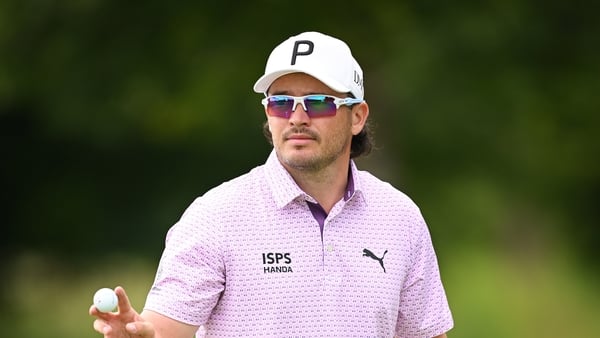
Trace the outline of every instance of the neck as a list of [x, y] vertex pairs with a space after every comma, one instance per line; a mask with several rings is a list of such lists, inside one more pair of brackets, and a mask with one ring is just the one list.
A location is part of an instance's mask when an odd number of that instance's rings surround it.
[[333, 207], [344, 195], [346, 191], [348, 181], [349, 159], [345, 161], [338, 161], [327, 167], [319, 170], [313, 171], [290, 168], [286, 168], [300, 188], [305, 192], [317, 200], [317, 201], [328, 214]]

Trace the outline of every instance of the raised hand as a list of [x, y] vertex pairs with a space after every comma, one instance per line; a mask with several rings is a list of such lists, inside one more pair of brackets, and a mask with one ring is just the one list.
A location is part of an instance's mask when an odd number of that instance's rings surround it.
[[152, 323], [143, 319], [137, 311], [132, 307], [130, 302], [124, 289], [119, 286], [114, 290], [118, 298], [118, 307], [116, 312], [103, 313], [98, 310], [94, 304], [89, 309], [89, 315], [96, 317], [93, 326], [96, 331], [104, 335], [104, 338], [155, 338], [155, 331]]

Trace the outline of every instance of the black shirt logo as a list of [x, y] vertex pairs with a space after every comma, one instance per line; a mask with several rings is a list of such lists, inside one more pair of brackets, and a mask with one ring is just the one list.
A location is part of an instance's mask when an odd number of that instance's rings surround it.
[[291, 253], [287, 252], [284, 253], [280, 252], [269, 252], [267, 253], [262, 253], [263, 271], [265, 274], [270, 273], [289, 273], [293, 272], [291, 264], [292, 262]]
[[386, 273], [386, 270], [384, 266], [383, 260], [387, 252], [387, 250], [386, 249], [381, 258], [378, 257], [369, 250], [365, 248], [364, 250], [363, 248], [363, 256], [366, 256], [378, 261], [383, 269], [384, 273]]

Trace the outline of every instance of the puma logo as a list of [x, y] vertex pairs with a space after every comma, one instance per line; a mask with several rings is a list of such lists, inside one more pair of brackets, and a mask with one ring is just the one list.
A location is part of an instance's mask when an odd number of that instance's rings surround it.
[[363, 256], [366, 256], [378, 261], [383, 269], [384, 273], [386, 273], [386, 270], [384, 266], [383, 260], [388, 250], [385, 250], [381, 258], [378, 257], [369, 250], [365, 248], [364, 250], [363, 248]]

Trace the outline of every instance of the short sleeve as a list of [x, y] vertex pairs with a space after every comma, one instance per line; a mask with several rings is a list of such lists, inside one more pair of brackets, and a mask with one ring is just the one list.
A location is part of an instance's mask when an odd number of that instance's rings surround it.
[[145, 308], [191, 325], [202, 325], [206, 323], [218, 301], [221, 294], [225, 287], [225, 270], [222, 255], [222, 249], [219, 230], [211, 225], [211, 219], [205, 211], [198, 198], [186, 211], [180, 220], [168, 232], [165, 247], [157, 271], [155, 279], [146, 301]]
[[417, 230], [416, 238], [411, 256], [412, 265], [401, 293], [400, 306], [396, 331], [398, 337], [405, 338], [430, 338], [444, 333], [450, 330], [454, 324], [440, 276], [437, 258], [433, 247], [430, 234], [426, 225], [421, 216], [421, 221]]

